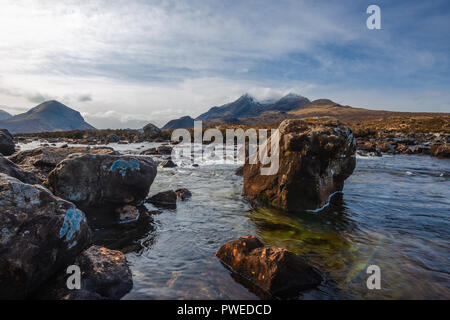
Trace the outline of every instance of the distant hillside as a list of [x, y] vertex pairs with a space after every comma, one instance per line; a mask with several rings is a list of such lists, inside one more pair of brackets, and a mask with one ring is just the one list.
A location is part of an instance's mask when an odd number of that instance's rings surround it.
[[72, 109], [57, 101], [52, 100], [43, 103], [29, 110], [28, 112], [16, 115], [6, 120], [0, 121], [0, 128], [6, 128], [12, 133], [24, 133], [45, 132], [58, 131], [81, 130], [96, 129], [86, 122], [84, 120], [79, 112]]
[[194, 119], [189, 116], [185, 116], [178, 119], [172, 120], [170, 121], [160, 129], [165, 130], [171, 130], [183, 128], [184, 129], [193, 128], [194, 126]]
[[8, 119], [12, 117], [12, 115], [7, 112], [3, 110], [0, 110], [0, 120], [4, 120]]

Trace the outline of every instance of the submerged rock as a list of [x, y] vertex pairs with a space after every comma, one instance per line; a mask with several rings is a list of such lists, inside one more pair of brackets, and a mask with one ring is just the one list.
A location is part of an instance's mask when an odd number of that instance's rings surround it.
[[183, 201], [187, 199], [192, 197], [192, 193], [187, 189], [185, 188], [181, 188], [176, 190], [175, 191], [175, 192], [178, 198], [179, 199]]
[[157, 207], [176, 207], [177, 195], [176, 191], [170, 190], [158, 193], [147, 199], [146, 200], [147, 202], [152, 204], [156, 206]]
[[55, 168], [57, 164], [70, 155], [75, 153], [88, 154], [109, 154], [114, 155], [119, 154], [114, 149], [107, 147], [62, 147], [58, 148], [54, 147], [42, 147], [34, 149], [23, 151], [17, 153], [10, 157], [11, 161], [17, 164], [25, 170], [33, 172], [42, 182], [46, 180], [49, 172]]
[[0, 173], [0, 299], [26, 298], [56, 272], [73, 261], [77, 255], [91, 243], [91, 233], [83, 213], [74, 204], [54, 196], [50, 191], [39, 185], [30, 185]]
[[[261, 175], [262, 164], [249, 164], [247, 161], [243, 168], [244, 186], [243, 194], [250, 200], [260, 202], [289, 211], [313, 210], [326, 204], [332, 194], [343, 189], [345, 179], [351, 175], [355, 167], [356, 161], [355, 154], [356, 140], [349, 129], [335, 120], [315, 119], [304, 119], [300, 120], [285, 120], [280, 125], [278, 134], [280, 139], [279, 154], [279, 169], [272, 175]], [[269, 145], [272, 138], [277, 138], [273, 136], [267, 140]]]
[[147, 196], [157, 172], [156, 166], [152, 160], [146, 157], [128, 156], [98, 155], [87, 154], [83, 155], [77, 154], [73, 154], [58, 164], [58, 166], [49, 174], [46, 184], [54, 194], [73, 202], [83, 208], [96, 207], [111, 205], [116, 208], [122, 205], [129, 204], [134, 204], [144, 200]]
[[40, 179], [39, 179], [31, 172], [26, 171], [22, 169], [14, 163], [6, 158], [0, 155], [0, 172], [15, 178], [19, 180], [24, 183], [31, 184], [38, 184], [40, 183]]
[[65, 269], [61, 272], [41, 289], [36, 298], [41, 299], [74, 300], [116, 300], [121, 298], [132, 289], [133, 285], [131, 272], [128, 266], [125, 255], [121, 252], [97, 246], [91, 246], [77, 257], [73, 264], [79, 267], [81, 272], [81, 288], [72, 290], [68, 289], [66, 283], [68, 276]]
[[173, 162], [173, 161], [169, 159], [169, 160], [162, 161], [160, 164], [161, 167], [166, 168], [173, 168], [178, 166]]
[[13, 137], [9, 132], [8, 130], [4, 129], [0, 129], [0, 154], [5, 156], [9, 156], [15, 152], [15, 144], [13, 138]]
[[225, 244], [217, 251], [216, 255], [226, 267], [232, 269], [237, 280], [261, 297], [266, 298], [280, 297], [284, 298], [297, 295], [300, 291], [313, 288], [319, 285], [322, 281], [321, 275], [312, 267], [305, 262], [302, 258], [287, 250], [271, 246], [264, 245], [260, 240], [253, 236], [246, 236], [229, 242]]

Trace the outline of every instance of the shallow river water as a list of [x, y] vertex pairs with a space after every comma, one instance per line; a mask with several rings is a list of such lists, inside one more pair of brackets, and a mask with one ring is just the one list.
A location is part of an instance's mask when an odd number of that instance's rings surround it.
[[[134, 288], [123, 299], [259, 299], [254, 294], [235, 281], [214, 255], [218, 248], [229, 240], [245, 235], [256, 235], [265, 243], [289, 249], [307, 258], [309, 262], [323, 272], [326, 280], [319, 288], [301, 293], [298, 299], [450, 299], [450, 161], [425, 156], [407, 155], [384, 156], [380, 158], [357, 158], [357, 166], [352, 176], [346, 180], [343, 195], [334, 198], [331, 204], [321, 212], [290, 214], [267, 208], [253, 210], [241, 197], [243, 178], [233, 174], [237, 166], [211, 162], [198, 168], [187, 165], [171, 169], [160, 168], [149, 195], [166, 190], [186, 187], [192, 192], [192, 199], [177, 204], [177, 210], [163, 210], [153, 217], [153, 230], [140, 236], [134, 249], [126, 252], [133, 274]], [[366, 285], [366, 267], [373, 264], [381, 268], [381, 290], [369, 290]], [[123, 153], [136, 152], [138, 145], [112, 145]], [[146, 144], [144, 149], [153, 145]]]

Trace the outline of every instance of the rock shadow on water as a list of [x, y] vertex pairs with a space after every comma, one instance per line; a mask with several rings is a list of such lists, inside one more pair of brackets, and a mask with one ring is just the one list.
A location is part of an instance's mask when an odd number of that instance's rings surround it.
[[88, 215], [88, 221], [93, 233], [93, 244], [102, 246], [112, 250], [119, 250], [125, 253], [134, 252], [138, 254], [152, 246], [156, 237], [154, 224], [152, 215], [158, 212], [147, 209], [145, 206], [136, 206], [137, 215], [131, 219], [126, 220], [119, 214], [117, 209], [111, 208], [90, 208], [96, 211], [96, 215]]

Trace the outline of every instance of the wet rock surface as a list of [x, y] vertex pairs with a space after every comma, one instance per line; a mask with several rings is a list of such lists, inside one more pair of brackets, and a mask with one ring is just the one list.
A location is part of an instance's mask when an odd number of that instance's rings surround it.
[[0, 155], [8, 156], [14, 153], [15, 151], [15, 144], [13, 138], [13, 137], [9, 132], [8, 130], [4, 129], [0, 129]]
[[[290, 211], [314, 210], [323, 206], [328, 202], [331, 195], [343, 189], [345, 179], [351, 175], [356, 165], [355, 153], [356, 149], [356, 139], [348, 128], [336, 121], [324, 119], [312, 120], [284, 120], [279, 127], [279, 168], [273, 173], [267, 175], [261, 174], [262, 164], [251, 164], [247, 161], [243, 169], [244, 187], [243, 194], [254, 203], [258, 202]], [[267, 141], [270, 145], [272, 137]]]
[[126, 257], [122, 252], [98, 246], [92, 246], [82, 252], [77, 257], [73, 264], [79, 267], [81, 272], [81, 289], [67, 289], [66, 281], [69, 276], [64, 269], [43, 287], [35, 298], [40, 299], [75, 300], [118, 300], [131, 290], [133, 286], [132, 275], [127, 263]]
[[272, 246], [265, 246], [260, 240], [253, 236], [246, 236], [229, 242], [225, 244], [217, 251], [216, 255], [226, 267], [230, 269], [234, 274], [236, 280], [254, 292], [262, 298], [272, 298], [276, 297], [281, 298], [295, 297], [300, 291], [313, 288], [319, 285], [322, 281], [321, 275], [312, 267], [306, 263], [304, 259], [287, 250]]
[[49, 175], [46, 184], [54, 194], [71, 201], [83, 208], [95, 207], [111, 205], [116, 208], [126, 204], [134, 204], [144, 200], [147, 196], [151, 185], [157, 173], [155, 164], [151, 159], [144, 157], [101, 155], [94, 155], [90, 154], [80, 155], [79, 154], [70, 156], [61, 162]]
[[26, 298], [61, 268], [71, 263], [79, 253], [91, 244], [91, 233], [83, 212], [78, 209], [74, 204], [54, 196], [50, 191], [39, 185], [29, 185], [4, 174], [0, 174], [0, 298], [6, 299], [21, 298]]

